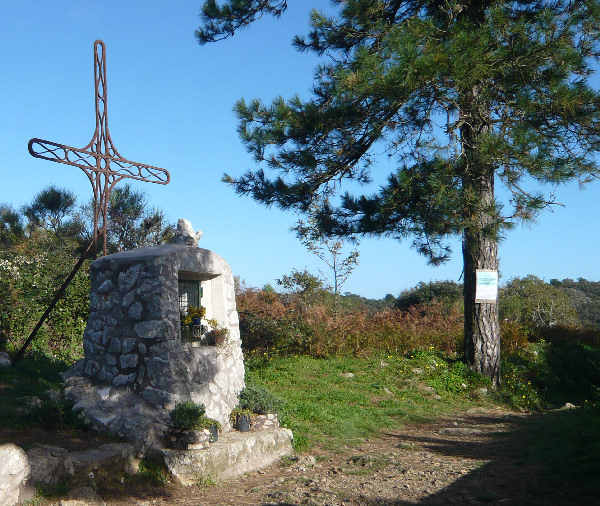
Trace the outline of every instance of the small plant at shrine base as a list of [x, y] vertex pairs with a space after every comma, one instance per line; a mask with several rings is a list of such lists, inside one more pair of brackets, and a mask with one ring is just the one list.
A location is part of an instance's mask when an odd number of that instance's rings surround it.
[[196, 430], [206, 428], [210, 426], [216, 425], [220, 431], [220, 422], [205, 416], [205, 406], [202, 404], [197, 404], [190, 401], [186, 401], [177, 404], [171, 414], [171, 419], [174, 427], [181, 431]]
[[243, 411], [261, 415], [268, 414], [276, 414], [282, 405], [283, 401], [275, 396], [265, 388], [254, 386], [247, 386], [239, 393], [239, 401], [238, 408]]
[[231, 413], [229, 418], [232, 425], [235, 424], [236, 420], [239, 416], [249, 416], [249, 417], [254, 414], [256, 414], [251, 410], [242, 408], [238, 405], [237, 407], [233, 409]]

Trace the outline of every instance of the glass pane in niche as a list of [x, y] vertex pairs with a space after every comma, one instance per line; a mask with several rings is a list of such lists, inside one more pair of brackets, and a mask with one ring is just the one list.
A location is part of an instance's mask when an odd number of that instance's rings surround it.
[[191, 281], [179, 280], [178, 284], [179, 286], [179, 309], [180, 313], [185, 314], [189, 306], [200, 307], [201, 291], [200, 281]]

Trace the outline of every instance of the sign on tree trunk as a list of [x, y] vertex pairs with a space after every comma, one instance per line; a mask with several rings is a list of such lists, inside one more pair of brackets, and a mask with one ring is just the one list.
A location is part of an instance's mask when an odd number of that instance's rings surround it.
[[486, 269], [476, 269], [476, 292], [475, 303], [495, 303], [497, 299], [498, 287], [498, 271]]

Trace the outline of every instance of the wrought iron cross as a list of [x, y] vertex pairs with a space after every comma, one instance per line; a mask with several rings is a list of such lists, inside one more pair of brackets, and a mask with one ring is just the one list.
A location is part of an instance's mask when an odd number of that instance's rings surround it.
[[103, 41], [97, 39], [94, 43], [94, 64], [96, 127], [91, 141], [82, 149], [72, 147], [46, 140], [34, 138], [29, 141], [28, 150], [34, 157], [78, 167], [84, 171], [92, 185], [94, 198], [93, 239], [97, 241], [99, 218], [102, 217], [101, 233], [103, 237], [103, 252], [107, 254], [107, 223], [108, 203], [111, 192], [118, 182], [126, 178], [166, 185], [170, 179], [169, 172], [164, 169], [128, 160], [122, 157], [115, 148], [111, 138], [108, 126], [107, 113], [106, 50]]
[[[97, 245], [99, 217], [102, 217], [103, 252], [107, 254], [107, 225], [108, 203], [111, 192], [118, 182], [126, 178], [166, 185], [170, 179], [168, 170], [127, 160], [120, 155], [114, 146], [109, 132], [107, 118], [106, 50], [102, 40], [95, 40], [94, 45], [95, 106], [96, 112], [96, 127], [91, 141], [82, 149], [72, 147], [46, 140], [34, 138], [29, 141], [28, 150], [34, 157], [78, 167], [84, 171], [92, 185], [94, 198], [93, 237], [91, 242], [61, 286], [57, 291], [52, 301], [17, 354], [13, 362], [17, 363], [43, 323], [62, 296], [89, 253]], [[111, 168], [111, 164], [117, 168]]]

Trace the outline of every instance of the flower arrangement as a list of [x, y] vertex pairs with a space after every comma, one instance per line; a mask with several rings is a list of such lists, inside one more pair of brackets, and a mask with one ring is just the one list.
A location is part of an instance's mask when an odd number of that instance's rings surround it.
[[181, 321], [184, 326], [195, 325], [199, 325], [201, 319], [205, 316], [206, 312], [206, 308], [202, 306], [198, 306], [198, 307], [190, 305], [187, 309], [186, 312], [181, 314]]

